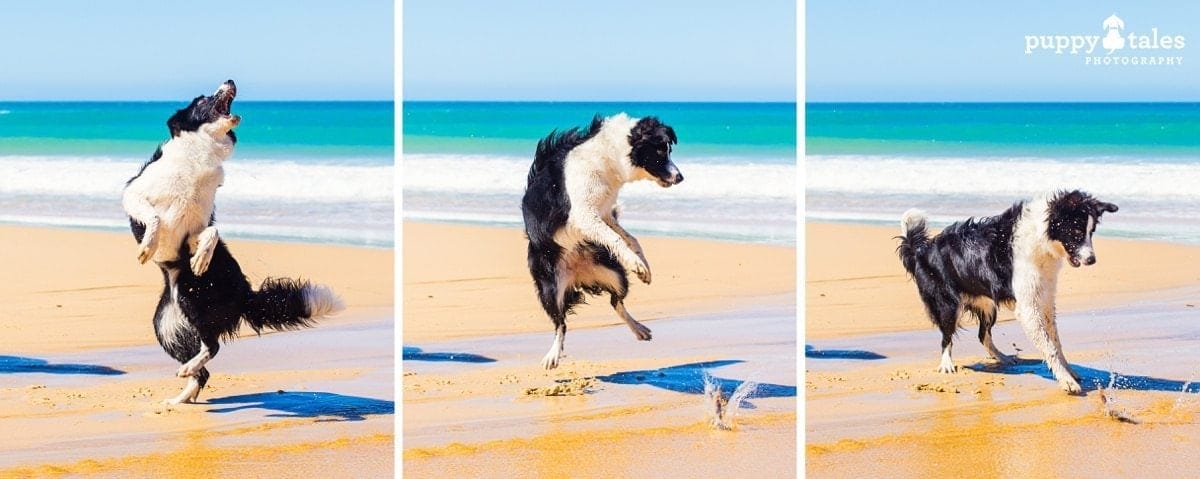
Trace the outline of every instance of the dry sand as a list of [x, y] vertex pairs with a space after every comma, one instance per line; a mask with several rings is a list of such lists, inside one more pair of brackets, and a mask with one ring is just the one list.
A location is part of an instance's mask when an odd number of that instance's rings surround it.
[[[788, 477], [795, 474], [796, 395], [795, 248], [653, 237], [640, 238], [654, 274], [652, 285], [633, 284], [626, 303], [631, 313], [654, 331], [654, 340], [639, 343], [603, 298], [597, 298], [569, 318], [565, 360], [557, 370], [544, 371], [539, 364], [553, 337], [551, 322], [540, 309], [525, 261], [526, 244], [520, 230], [407, 222], [404, 226], [404, 345], [403, 376], [404, 473], [428, 478], [450, 469], [465, 477]], [[701, 376], [707, 370], [727, 393], [746, 380], [762, 384], [735, 418], [735, 431], [719, 431], [711, 425]]]
[[1199, 463], [1200, 429], [1194, 427], [1200, 413], [1199, 387], [1190, 383], [1200, 378], [1200, 310], [1200, 248], [1153, 242], [1096, 238], [1098, 265], [1077, 269], [1066, 267], [1060, 276], [1058, 321], [1066, 355], [1088, 390], [1085, 397], [1068, 396], [1056, 387], [1035, 349], [1006, 310], [993, 333], [1003, 352], [1019, 352], [1022, 364], [1000, 368], [987, 359], [970, 325], [959, 334], [954, 349], [958, 373], [937, 374], [940, 335], [927, 320], [914, 288], [894, 254], [898, 228], [812, 223], [806, 225], [806, 470], [808, 477], [1142, 477], [1188, 475]]
[[172, 376], [178, 365], [163, 352], [154, 339], [151, 318], [162, 286], [159, 268], [135, 261], [135, 244], [130, 234], [61, 229], [0, 226], [1, 303], [4, 327], [0, 339], [0, 431], [0, 476], [229, 477], [338, 475], [350, 471], [361, 477], [390, 477], [393, 471], [393, 257], [392, 250], [229, 240], [230, 247], [254, 285], [267, 275], [301, 277], [329, 285], [344, 298], [348, 310], [310, 330], [243, 337], [227, 344], [208, 367], [214, 374], [197, 405], [163, 406], [159, 402], [176, 394], [185, 382]]

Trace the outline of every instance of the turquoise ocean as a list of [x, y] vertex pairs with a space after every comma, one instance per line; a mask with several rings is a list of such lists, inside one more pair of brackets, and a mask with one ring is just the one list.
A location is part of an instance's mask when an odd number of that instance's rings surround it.
[[[232, 109], [243, 118], [236, 131], [239, 141], [232, 158], [225, 164], [226, 178], [216, 197], [217, 224], [223, 236], [385, 247], [393, 245], [393, 195], [394, 119], [392, 102], [266, 102], [237, 101]], [[128, 222], [120, 202], [123, 186], [168, 136], [165, 120], [187, 102], [0, 102], [0, 223], [76, 227], [128, 231]]]
[[1105, 217], [1097, 235], [1200, 243], [1200, 103], [810, 103], [806, 105], [806, 215], [807, 219], [897, 225], [903, 211], [916, 206], [928, 212], [933, 222], [943, 224], [966, 217], [995, 215], [1016, 201], [1044, 191], [1079, 188], [1120, 206], [1120, 212]]
[[553, 130], [587, 126], [595, 114], [606, 116], [622, 112], [634, 117], [656, 116], [674, 128], [680, 141], [671, 157], [685, 177], [684, 183], [665, 189], [649, 181], [626, 185], [621, 194], [622, 224], [633, 233], [776, 244], [794, 244], [796, 223], [796, 105], [792, 103], [693, 103], [485, 102], [421, 102], [403, 104], [403, 153], [402, 178], [404, 219], [517, 227], [522, 225], [520, 201], [537, 142]]

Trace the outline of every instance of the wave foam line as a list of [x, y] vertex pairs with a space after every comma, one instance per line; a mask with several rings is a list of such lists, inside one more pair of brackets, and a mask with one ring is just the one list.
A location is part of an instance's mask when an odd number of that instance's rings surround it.
[[915, 158], [880, 156], [826, 156], [814, 155], [806, 158], [806, 187], [808, 191], [827, 193], [916, 194], [928, 195], [947, 194], [1013, 196], [1025, 196], [1044, 191], [1081, 188], [1094, 193], [1117, 197], [1172, 199], [1200, 199], [1200, 165], [1143, 161], [1123, 164], [1099, 161], [1066, 161], [1032, 158], [1004, 159], [950, 158]]
[[[432, 192], [454, 192], [466, 194], [523, 194], [531, 159], [497, 156], [473, 155], [404, 155], [402, 166], [403, 189], [411, 191]], [[797, 190], [796, 167], [792, 164], [747, 163], [739, 164], [689, 164], [683, 159], [676, 158], [675, 162], [685, 176], [685, 182], [670, 188], [672, 197], [701, 198], [764, 198], [795, 199]], [[629, 184], [623, 191], [623, 195], [658, 195], [661, 188], [651, 181]]]
[[[370, 201], [391, 201], [393, 194], [392, 165], [361, 165], [305, 164], [288, 161], [270, 162], [237, 161], [236, 157], [225, 164], [226, 179], [218, 194], [223, 198], [315, 202]], [[119, 198], [126, 182], [138, 172], [145, 160], [116, 159], [105, 157], [62, 157], [4, 156], [0, 159], [0, 194], [85, 196]]]

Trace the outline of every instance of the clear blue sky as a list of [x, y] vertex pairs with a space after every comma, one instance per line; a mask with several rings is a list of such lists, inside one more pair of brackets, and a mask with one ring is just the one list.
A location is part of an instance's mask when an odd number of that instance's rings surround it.
[[796, 93], [796, 8], [794, 0], [735, 2], [725, 0], [483, 1], [455, 0], [405, 0], [403, 9], [403, 94], [405, 100], [608, 100], [641, 101], [794, 101]]
[[[1200, 2], [1032, 1], [953, 2], [924, 0], [906, 1], [873, 0], [848, 2], [809, 0], [806, 12], [806, 101], [1200, 101]], [[1043, 52], [1025, 55], [1025, 35], [1103, 35], [1102, 22], [1114, 13], [1126, 23], [1124, 33], [1149, 34], [1153, 26], [1163, 35], [1184, 35], [1186, 47], [1172, 54], [1185, 57], [1182, 67], [1094, 67], [1085, 65], [1082, 58]]]
[[390, 0], [359, 0], [344, 2], [316, 0], [229, 2], [201, 2], [114, 0], [96, 1], [68, 0], [5, 2], [0, 10], [0, 100], [179, 100], [209, 90], [228, 77], [238, 81], [240, 98], [248, 100], [300, 99], [389, 99], [393, 98], [394, 34], [393, 4]]

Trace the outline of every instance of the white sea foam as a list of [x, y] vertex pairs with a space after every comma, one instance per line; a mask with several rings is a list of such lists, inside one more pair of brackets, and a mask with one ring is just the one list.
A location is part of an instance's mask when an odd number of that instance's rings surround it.
[[[362, 165], [306, 164], [288, 161], [256, 161], [236, 158], [225, 164], [226, 180], [219, 193], [223, 199], [255, 199], [298, 202], [392, 201], [392, 165]], [[1, 156], [0, 161], [0, 194], [15, 195], [85, 196], [92, 197], [118, 198], [127, 180], [136, 174], [144, 161], [123, 158], [40, 156]]]
[[1120, 212], [1105, 216], [1103, 225], [1097, 232], [1102, 235], [1200, 243], [1200, 198], [1200, 166], [1177, 158], [1166, 160], [1139, 160], [1127, 158], [1089, 158], [1067, 159], [1021, 158], [930, 158], [840, 155], [814, 155], [806, 158], [806, 219], [890, 224], [898, 222], [903, 211], [915, 207], [928, 210], [933, 225], [943, 225], [970, 216], [984, 216], [997, 213], [1014, 202], [1047, 191], [1079, 188], [1120, 206]]
[[[531, 160], [527, 158], [479, 155], [442, 155], [419, 154], [403, 156], [401, 173], [404, 191], [429, 192], [454, 192], [466, 194], [521, 194], [524, 190]], [[670, 195], [675, 198], [717, 199], [722, 198], [751, 198], [793, 201], [796, 197], [796, 166], [791, 164], [754, 163], [747, 160], [743, 163], [717, 163], [709, 161], [691, 163], [685, 158], [675, 157], [675, 162], [685, 177], [684, 183], [671, 187]], [[628, 184], [621, 194], [626, 197], [660, 194], [661, 188], [651, 181]]]
[[913, 195], [1027, 196], [1044, 191], [1079, 188], [1110, 197], [1174, 200], [1200, 200], [1200, 168], [1195, 164], [1172, 162], [1134, 161], [1119, 163], [1108, 160], [1066, 160], [1034, 158], [981, 159], [977, 158], [924, 158], [846, 155], [827, 156], [813, 155], [806, 158], [807, 191], [818, 193], [864, 193], [874, 195]]

